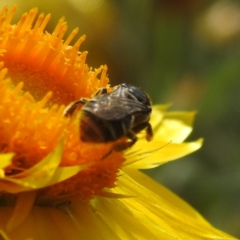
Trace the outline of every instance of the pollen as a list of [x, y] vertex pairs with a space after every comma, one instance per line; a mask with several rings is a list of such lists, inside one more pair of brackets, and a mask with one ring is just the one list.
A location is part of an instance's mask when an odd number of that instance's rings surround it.
[[[88, 200], [103, 193], [104, 189], [114, 187], [118, 172], [124, 160], [122, 152], [112, 152], [112, 144], [92, 144], [81, 142], [79, 135], [79, 113], [74, 114], [71, 118], [64, 117], [63, 112], [66, 105], [83, 97], [90, 98], [95, 91], [103, 87], [109, 88], [107, 73], [107, 66], [101, 66], [94, 70], [86, 64], [87, 51], [80, 52], [79, 48], [86, 37], [82, 35], [73, 45], [69, 45], [78, 32], [77, 28], [72, 31], [68, 37], [64, 40], [65, 33], [67, 29], [67, 24], [62, 17], [52, 33], [45, 32], [46, 26], [50, 19], [50, 15], [41, 14], [37, 16], [38, 9], [34, 8], [28, 13], [24, 13], [17, 25], [11, 24], [16, 9], [14, 5], [11, 10], [4, 8], [0, 14], [0, 99], [1, 103], [0, 110], [0, 154], [14, 153], [11, 163], [4, 167], [2, 175], [3, 181], [8, 181], [12, 186], [12, 192], [18, 193], [24, 189], [15, 185], [30, 186], [38, 190], [37, 197], [39, 202], [49, 201], [77, 194], [83, 199]], [[62, 172], [72, 167], [81, 166], [84, 167], [71, 177], [58, 176], [60, 180], [55, 176], [54, 184], [45, 187], [43, 183], [37, 186], [28, 182], [25, 177], [31, 175], [32, 169], [36, 170], [41, 162], [52, 154], [56, 149], [60, 142], [64, 143], [61, 149], [60, 161], [55, 168], [54, 172]], [[52, 182], [51, 167], [51, 165], [44, 173]], [[5, 192], [5, 188], [0, 189], [0, 193]], [[37, 170], [41, 171], [40, 166]]]

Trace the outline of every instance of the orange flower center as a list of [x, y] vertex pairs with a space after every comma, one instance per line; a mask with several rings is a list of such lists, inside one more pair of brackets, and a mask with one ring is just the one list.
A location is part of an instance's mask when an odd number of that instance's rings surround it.
[[[106, 77], [107, 67], [103, 66], [95, 70], [90, 69], [85, 62], [87, 52], [79, 52], [79, 48], [86, 36], [80, 37], [73, 46], [68, 46], [77, 32], [75, 28], [65, 41], [62, 41], [67, 28], [65, 20], [61, 19], [52, 34], [43, 32], [51, 16], [40, 14], [33, 25], [34, 20], [37, 14], [37, 9], [33, 9], [28, 13], [23, 14], [17, 25], [9, 25], [16, 10], [15, 5], [9, 13], [6, 7], [0, 14], [0, 59], [8, 70], [2, 69], [0, 75], [0, 100], [2, 104], [0, 108], [0, 149], [2, 153], [12, 152], [16, 153], [10, 166], [5, 169], [5, 174], [14, 178], [18, 173], [30, 168], [40, 161], [54, 150], [60, 140], [64, 138], [65, 142], [62, 160], [60, 166], [69, 166], [82, 165], [91, 163], [91, 166], [69, 179], [39, 191], [38, 197], [42, 199], [67, 196], [73, 194], [78, 194], [84, 199], [89, 199], [96, 195], [101, 195], [104, 188], [112, 188], [116, 179], [118, 170], [124, 160], [122, 153], [111, 152], [112, 144], [92, 144], [81, 142], [79, 138], [79, 114], [75, 114], [70, 119], [62, 116], [65, 105], [82, 97], [90, 97], [97, 90], [102, 87], [108, 87], [108, 78]], [[7, 73], [11, 80], [4, 79]]]

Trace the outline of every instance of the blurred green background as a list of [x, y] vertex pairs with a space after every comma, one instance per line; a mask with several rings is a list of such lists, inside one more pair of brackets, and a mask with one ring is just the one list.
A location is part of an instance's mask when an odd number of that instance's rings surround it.
[[173, 162], [156, 169], [149, 170], [147, 173], [179, 195], [193, 206], [216, 227], [233, 235], [240, 238], [240, 125], [240, 1], [168, 0], [54, 0], [34, 0], [30, 1], [20, 0], [1, 0], [0, 7], [17, 3], [19, 8], [13, 22], [18, 20], [21, 14], [36, 6], [39, 8], [39, 12], [52, 13], [52, 18], [46, 29], [51, 33], [61, 16], [65, 16], [68, 23], [68, 34], [77, 26], [80, 30], [78, 36], [86, 34], [87, 38], [80, 50], [89, 50], [88, 61], [89, 66], [97, 67], [103, 64], [107, 64], [109, 69], [109, 75], [112, 85], [126, 82], [139, 86], [149, 93], [154, 103], [174, 103], [170, 110], [180, 110], [185, 111], [198, 110], [194, 131], [190, 138], [191, 141], [203, 136], [205, 140], [203, 148], [199, 151], [178, 161]]

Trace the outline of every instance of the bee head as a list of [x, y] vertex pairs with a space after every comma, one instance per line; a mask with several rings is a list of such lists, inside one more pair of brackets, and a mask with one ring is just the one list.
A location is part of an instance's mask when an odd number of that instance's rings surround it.
[[138, 88], [132, 85], [128, 85], [125, 83], [121, 84], [121, 86], [125, 88], [125, 91], [128, 91], [126, 92], [130, 94], [127, 94], [128, 98], [135, 99], [139, 102], [140, 102], [146, 105], [150, 106], [151, 104], [150, 105], [150, 100], [147, 94]]

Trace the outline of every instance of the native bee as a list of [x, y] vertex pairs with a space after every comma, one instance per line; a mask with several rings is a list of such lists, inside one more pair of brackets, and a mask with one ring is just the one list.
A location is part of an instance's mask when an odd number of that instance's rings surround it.
[[79, 105], [83, 105], [81, 109], [80, 126], [80, 139], [84, 142], [91, 142], [98, 143], [113, 142], [123, 137], [126, 137], [131, 140], [121, 144], [117, 144], [112, 148], [117, 151], [124, 150], [134, 145], [137, 140], [136, 134], [142, 130], [146, 129], [146, 137], [147, 141], [151, 140], [153, 136], [152, 128], [149, 122], [152, 110], [150, 100], [147, 94], [135, 86], [123, 83], [114, 88], [112, 92], [108, 93], [106, 88], [102, 88], [95, 93], [91, 99], [80, 98], [80, 100], [70, 103], [65, 109], [63, 113], [65, 117], [71, 116]]

